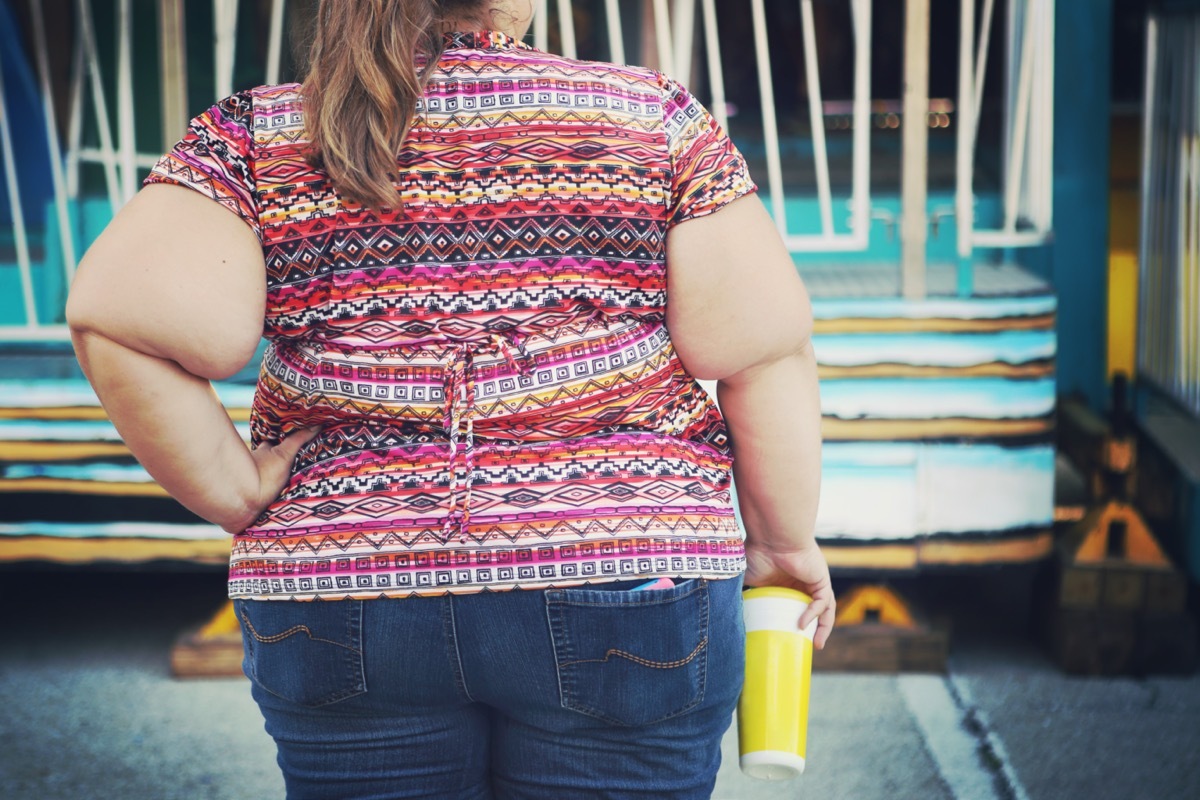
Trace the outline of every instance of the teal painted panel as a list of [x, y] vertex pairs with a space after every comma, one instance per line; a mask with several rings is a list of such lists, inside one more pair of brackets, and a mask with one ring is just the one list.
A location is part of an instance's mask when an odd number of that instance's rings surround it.
[[863, 366], [882, 363], [959, 368], [994, 363], [1021, 364], [1052, 359], [1056, 351], [1056, 337], [1052, 330], [1016, 330], [993, 333], [933, 333], [855, 334], [815, 334], [812, 339], [819, 364], [839, 366]]
[[822, 540], [907, 541], [921, 536], [992, 533], [1051, 526], [1053, 521], [1054, 449], [1051, 443], [1012, 448], [995, 444], [885, 443], [826, 443], [823, 452], [822, 487], [816, 530]]
[[[112, 423], [106, 420], [38, 420], [14, 419], [12, 420], [0, 420], [0, 442], [49, 442], [53, 441], [80, 442], [120, 442], [121, 438]], [[249, 423], [237, 422], [234, 426], [247, 441], [250, 435]]]
[[34, 478], [49, 478], [76, 481], [88, 481], [114, 483], [154, 483], [153, 478], [138, 464], [123, 464], [96, 462], [77, 463], [40, 462], [10, 464], [0, 467], [0, 477], [6, 480], [18, 480]]
[[1037, 418], [1051, 414], [1055, 406], [1055, 381], [1051, 378], [1029, 379], [1012, 379], [985, 377], [960, 378], [866, 378], [826, 379], [821, 382], [821, 404], [823, 414], [842, 419], [879, 419], [912, 420], [962, 417], [987, 420]]
[[[100, 403], [90, 385], [82, 380], [29, 379], [0, 381], [0, 408], [77, 407], [99, 407]], [[220, 383], [215, 385], [219, 398], [228, 408], [249, 408], [253, 398], [254, 386]]]
[[929, 298], [917, 301], [893, 297], [838, 299], [813, 298], [812, 305], [814, 318], [820, 320], [854, 318], [889, 319], [918, 319], [941, 318], [969, 320], [974, 319], [996, 319], [1038, 316], [1054, 313], [1057, 307], [1056, 298], [1050, 294], [1024, 297], [948, 298]]
[[51, 536], [69, 538], [137, 538], [191, 540], [213, 540], [228, 539], [230, 535], [216, 525], [200, 524], [180, 524], [149, 522], [68, 523], [36, 521], [38, 522], [0, 523], [0, 536]]
[[[65, 270], [63, 244], [56, 205], [51, 201], [44, 206], [45, 228], [29, 231], [29, 246], [34, 260], [31, 266], [36, 313], [40, 324], [61, 324], [64, 320], [65, 301], [68, 289]], [[86, 198], [67, 202], [68, 223], [72, 234], [76, 260], [80, 259], [112, 219], [112, 208], [106, 198]], [[0, 237], [0, 251], [5, 254], [0, 260], [0, 325], [24, 325], [28, 323], [24, 310], [19, 269], [16, 260], [15, 237], [10, 231]]]

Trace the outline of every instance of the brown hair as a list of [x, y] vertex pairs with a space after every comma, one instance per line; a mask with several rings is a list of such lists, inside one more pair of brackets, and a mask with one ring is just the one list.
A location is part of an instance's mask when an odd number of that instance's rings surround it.
[[342, 196], [372, 208], [395, 207], [399, 196], [393, 182], [396, 177], [396, 159], [429, 76], [443, 49], [441, 32], [448, 17], [473, 13], [487, 0], [320, 0], [309, 58], [309, 71], [303, 86], [304, 108], [310, 163], [324, 170]]

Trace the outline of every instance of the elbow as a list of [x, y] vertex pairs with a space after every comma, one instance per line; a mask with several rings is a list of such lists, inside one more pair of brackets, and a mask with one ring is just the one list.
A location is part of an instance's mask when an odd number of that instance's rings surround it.
[[199, 377], [212, 381], [223, 381], [231, 379], [247, 365], [255, 353], [256, 346], [244, 351], [226, 352], [208, 351], [192, 354], [185, 358], [178, 359], [177, 363], [188, 372]]
[[243, 369], [254, 356], [261, 336], [261, 328], [250, 325], [228, 325], [221, 329], [200, 330], [182, 323], [177, 330], [156, 326], [147, 326], [145, 319], [90, 296], [88, 292], [73, 288], [68, 297], [65, 316], [77, 357], [82, 362], [86, 359], [89, 346], [98, 340], [104, 340], [144, 355], [173, 362], [192, 375], [211, 381], [223, 381], [231, 378]]
[[77, 286], [73, 286], [69, 293], [65, 308], [65, 321], [72, 335], [95, 331], [96, 324], [94, 305], [84, 291], [80, 290]]
[[793, 365], [782, 368], [789, 369], [798, 368], [805, 372], [811, 372], [815, 380], [816, 370], [816, 359], [810, 336], [787, 343], [787, 347], [782, 347], [768, 354], [763, 358], [718, 379], [719, 386], [738, 387], [754, 383], [781, 365]]
[[736, 382], [743, 377], [770, 365], [796, 358], [813, 358], [812, 339], [813, 328], [811, 314], [798, 314], [785, 321], [778, 320], [757, 327], [741, 326], [729, 336], [716, 339], [710, 336], [684, 337], [675, 343], [677, 352], [684, 366], [693, 377], [703, 380]]

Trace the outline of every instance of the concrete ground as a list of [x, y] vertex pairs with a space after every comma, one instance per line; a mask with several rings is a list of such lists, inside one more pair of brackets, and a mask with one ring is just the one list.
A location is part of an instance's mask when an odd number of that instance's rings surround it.
[[[1065, 677], [1024, 634], [1029, 570], [1007, 569], [898, 584], [952, 615], [955, 629], [948, 675], [818, 674], [813, 683], [808, 772], [794, 781], [773, 784], [747, 779], [737, 770], [736, 737], [731, 729], [714, 798], [729, 800], [792, 798], [1026, 800], [1200, 798], [1200, 676], [1100, 679]], [[0, 574], [0, 797], [15, 800], [207, 799], [252, 800], [283, 797], [272, 749], [243, 679], [180, 681], [168, 676], [168, 648], [178, 632], [203, 620], [222, 600], [220, 575], [11, 569]]]

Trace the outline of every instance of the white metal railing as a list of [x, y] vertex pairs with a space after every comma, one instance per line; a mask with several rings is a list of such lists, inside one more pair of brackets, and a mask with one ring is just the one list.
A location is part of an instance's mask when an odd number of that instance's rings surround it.
[[[996, 0], [963, 0], [958, 101], [956, 213], [959, 255], [965, 263], [977, 247], [1022, 247], [1046, 242], [1051, 226], [1053, 0], [1005, 0], [1008, 14], [1003, 124], [1003, 223], [998, 229], [978, 229], [974, 212], [974, 171], [987, 58]], [[865, 251], [870, 245], [872, 210], [870, 191], [872, 0], [842, 0], [854, 32], [852, 96], [849, 102], [823, 100], [814, 0], [789, 0], [799, 4], [809, 125], [812, 138], [818, 232], [800, 232], [788, 217], [788, 195], [771, 72], [766, 0], [748, 0], [765, 157], [765, 187], [776, 224], [792, 252]], [[76, 19], [65, 154], [57, 138], [41, 1], [27, 0], [34, 23], [32, 47], [42, 102], [64, 276], [69, 283], [82, 247], [71, 219], [71, 204], [79, 200], [80, 170], [85, 165], [99, 166], [113, 213], [136, 192], [141, 171], [154, 164], [160, 153], [139, 150], [134, 128], [135, 83], [131, 0], [111, 0], [117, 12], [115, 74], [116, 104], [109, 106], [93, 23], [93, 0], [73, 0]], [[702, 76], [706, 81], [710, 107], [719, 124], [728, 128], [728, 108], [716, 0], [644, 0], [640, 26], [625, 26], [620, 0], [605, 0], [603, 25], [612, 61], [646, 61], [688, 84]], [[65, 327], [37, 319], [28, 228], [19, 208], [18, 160], [6, 120], [0, 120], [0, 154], [5, 162], [26, 325], [0, 327], [0, 340], [65, 338]], [[162, 82], [162, 131], [168, 144], [183, 133], [186, 91], [182, 0], [158, 0]], [[211, 0], [214, 28], [213, 61], [218, 97], [233, 92], [239, 0]], [[535, 0], [534, 43], [547, 49], [553, 25], [563, 54], [577, 56], [578, 45], [570, 0]], [[837, 130], [848, 129], [851, 147], [849, 191], [832, 186], [826, 117], [835, 103], [850, 111], [839, 116]], [[265, 82], [278, 82], [288, 2], [271, 0]], [[96, 131], [98, 142], [87, 146], [81, 141], [85, 123]], [[624, 32], [641, 27], [640, 41], [626, 42]], [[911, 217], [926, 220], [924, 200]], [[960, 292], [970, 293], [969, 283], [960, 282]], [[838, 218], [841, 208], [849, 208], [848, 218]], [[919, 178], [923, 185], [926, 169], [921, 162]], [[978, 27], [974, 12], [981, 1]]]
[[[866, 250], [870, 224], [870, 128], [871, 0], [846, 0], [850, 9], [855, 44], [852, 151], [849, 232], [837, 232], [834, 220], [834, 204], [825, 131], [825, 112], [822, 100], [813, 0], [799, 0], [804, 50], [808, 112], [812, 130], [820, 231], [815, 234], [795, 233], [788, 222], [782, 160], [772, 80], [764, 0], [750, 0], [766, 162], [766, 185], [773, 217], [789, 249], [796, 251]], [[697, 26], [701, 29], [712, 113], [722, 128], [729, 126], [715, 0], [653, 0], [649, 12], [656, 67], [688, 83], [695, 65], [696, 53], [693, 44]], [[620, 62], [627, 61], [620, 6], [617, 0], [605, 0], [605, 23], [611, 59]], [[574, 58], [576, 49], [574, 25], [568, 0], [556, 0], [557, 21], [563, 55]], [[551, 24], [548, 0], [538, 0], [534, 22], [534, 44], [540, 48], [547, 49]]]
[[1052, 230], [1054, 0], [1008, 0], [1008, 13], [1002, 149], [1003, 167], [1003, 222], [999, 229], [976, 229], [973, 202], [974, 163], [976, 154], [987, 58], [995, 9], [995, 0], [983, 0], [978, 45], [975, 40], [975, 0], [961, 0], [956, 187], [957, 246], [960, 258], [969, 258], [974, 248], [1009, 248], [1045, 245]]
[[[115, 134], [113, 127], [114, 110], [110, 106], [96, 40], [92, 0], [74, 0], [75, 27], [69, 87], [68, 119], [65, 154], [59, 141], [50, 73], [45, 21], [42, 0], [28, 0], [32, 32], [31, 47], [43, 115], [42, 125], [47, 148], [64, 282], [69, 285], [82, 252], [71, 207], [80, 197], [80, 171], [85, 164], [101, 166], [105, 191], [113, 215], [137, 191], [141, 171], [154, 165], [161, 153], [139, 151], [135, 135], [132, 0], [116, 0], [116, 64]], [[13, 238], [25, 325], [0, 325], [0, 341], [64, 340], [68, 335], [65, 325], [39, 318], [34, 290], [33, 261], [30, 234], [21, 206], [20, 155], [15, 153], [7, 115], [0, 112], [0, 152], [6, 177], [5, 188], [12, 211]], [[157, 0], [163, 89], [161, 116], [165, 142], [170, 143], [182, 135], [186, 122], [186, 81], [183, 28], [183, 0]], [[214, 27], [213, 59], [218, 97], [232, 94], [236, 51], [238, 0], [212, 0]], [[278, 82], [287, 4], [284, 0], [272, 0], [265, 82]], [[81, 142], [84, 125], [90, 123], [97, 130], [98, 145], [86, 146]], [[6, 108], [4, 84], [0, 75], [0, 109]]]
[[1142, 145], [1142, 174], [1139, 259], [1138, 375], [1159, 386], [1196, 415], [1200, 417], [1200, 12], [1149, 14], [1147, 29]]

